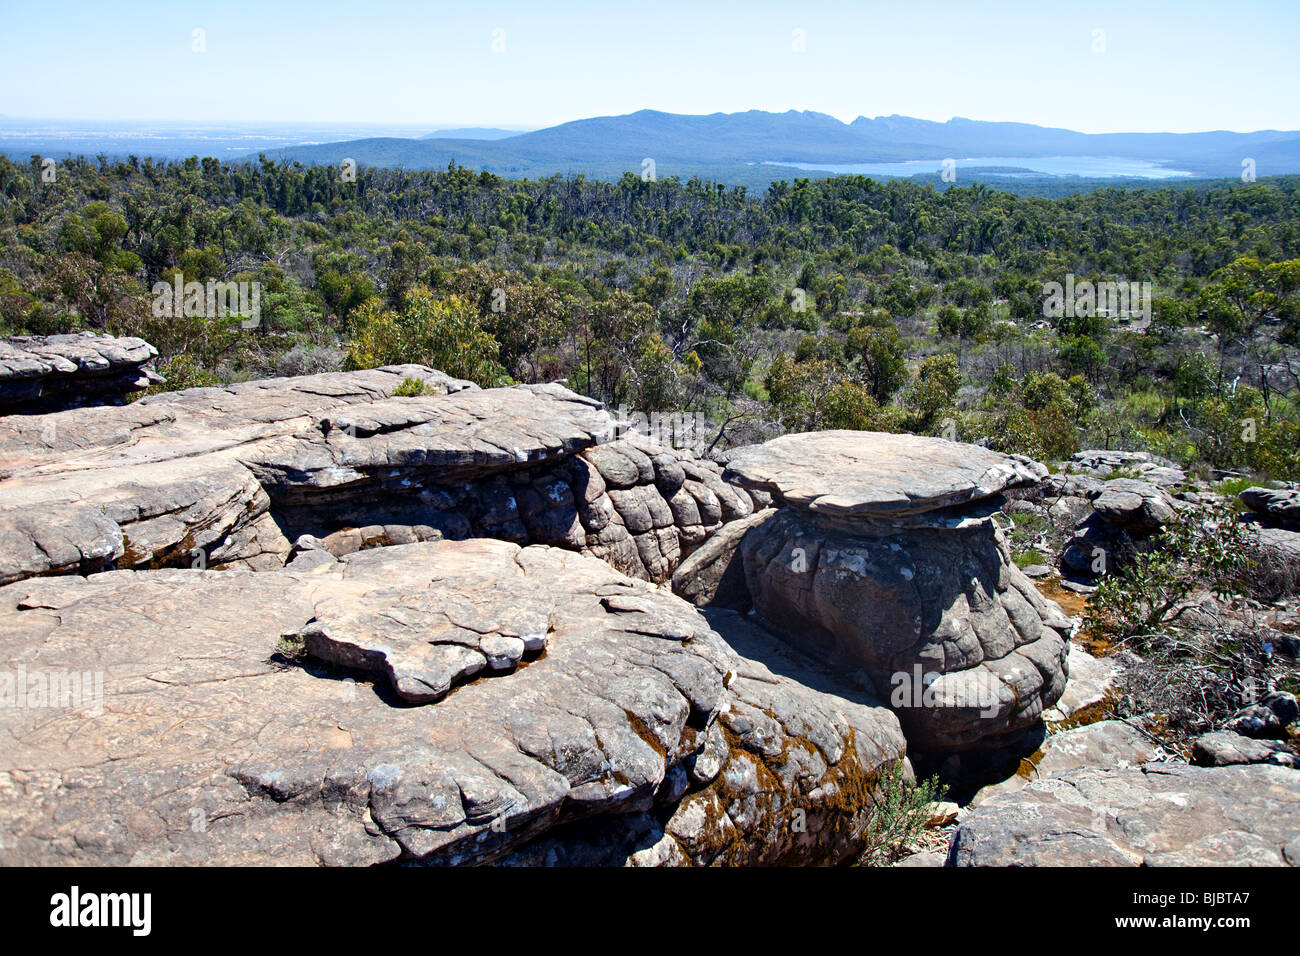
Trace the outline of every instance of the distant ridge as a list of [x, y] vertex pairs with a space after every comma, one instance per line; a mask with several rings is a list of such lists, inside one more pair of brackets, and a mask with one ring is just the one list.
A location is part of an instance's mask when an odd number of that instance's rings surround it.
[[[990, 122], [956, 118], [943, 123], [895, 115], [870, 118], [861, 116], [849, 123], [812, 111], [718, 113], [688, 116], [645, 109], [631, 114], [582, 119], [535, 131], [494, 138], [464, 134], [455, 139], [439, 133], [416, 140], [386, 138], [284, 148], [268, 154], [271, 158], [333, 164], [350, 157], [362, 165], [443, 168], [451, 162], [508, 176], [534, 176], [580, 172], [596, 177], [617, 178], [623, 171], [641, 172], [644, 158], [654, 159], [657, 175], [701, 175], [727, 182], [740, 169], [766, 164], [854, 164], [979, 157], [1113, 157], [1157, 163], [1205, 178], [1239, 176], [1244, 158], [1254, 159], [1261, 175], [1300, 173], [1300, 131], [1091, 134], [1014, 122]], [[771, 167], [760, 178], [791, 178], [792, 170]]]
[[495, 140], [517, 136], [528, 131], [485, 127], [461, 127], [435, 130], [419, 138], [423, 140], [436, 139]]
[[626, 173], [709, 180], [761, 189], [774, 181], [860, 172], [879, 178], [911, 176], [940, 185], [939, 163], [950, 158], [957, 161], [964, 181], [982, 180], [1005, 188], [1049, 194], [1108, 186], [1148, 186], [1209, 179], [1240, 179], [1247, 159], [1259, 177], [1300, 173], [1300, 131], [1093, 134], [1016, 122], [989, 122], [956, 117], [942, 123], [898, 115], [858, 117], [848, 124], [824, 113], [792, 110], [684, 115], [647, 109], [624, 115], [586, 118], [528, 132], [494, 127], [421, 128], [416, 126], [193, 126], [159, 123], [144, 129], [123, 121], [68, 126], [65, 121], [34, 120], [0, 126], [0, 152], [24, 161], [33, 156], [149, 156], [159, 160], [211, 155], [224, 160], [256, 159], [260, 153], [273, 160], [333, 166], [348, 158], [363, 166], [445, 170], [451, 163], [512, 178], [578, 174], [615, 181]]

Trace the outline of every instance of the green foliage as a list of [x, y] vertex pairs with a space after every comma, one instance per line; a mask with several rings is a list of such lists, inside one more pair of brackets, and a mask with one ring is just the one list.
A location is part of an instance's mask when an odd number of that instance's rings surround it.
[[953, 410], [956, 395], [961, 383], [960, 371], [955, 357], [951, 355], [935, 355], [927, 358], [923, 361], [904, 398], [904, 404], [909, 414], [906, 420], [908, 427], [916, 432], [927, 432], [933, 429], [945, 413]]
[[418, 285], [413, 287], [398, 310], [386, 309], [380, 299], [372, 299], [358, 308], [345, 368], [358, 369], [414, 363], [439, 369], [454, 377], [469, 379], [484, 387], [506, 384], [509, 380], [496, 358], [499, 348], [495, 339], [480, 328], [475, 311], [464, 299], [456, 296], [438, 300], [428, 288]]
[[936, 776], [923, 781], [908, 781], [902, 759], [882, 770], [878, 784], [873, 792], [871, 814], [858, 836], [864, 841], [864, 848], [858, 862], [867, 866], [888, 866], [904, 856], [929, 823], [929, 805], [942, 798], [943, 789]]
[[[960, 436], [1050, 460], [1086, 446], [1146, 448], [1194, 469], [1249, 469], [1264, 478], [1300, 478], [1300, 179], [1153, 189], [1102, 189], [1050, 200], [1014, 195], [981, 185], [938, 190], [923, 184], [850, 176], [779, 183], [752, 193], [694, 179], [600, 181], [578, 177], [513, 180], [453, 166], [441, 171], [366, 168], [348, 185], [326, 168], [254, 163], [69, 160], [60, 164], [57, 189], [40, 182], [39, 168], [0, 157], [0, 332], [41, 334], [87, 329], [142, 336], [159, 348], [164, 366], [181, 354], [209, 379], [228, 382], [278, 371], [333, 369], [332, 355], [348, 352], [350, 365], [400, 360], [458, 364], [479, 382], [557, 380], [615, 406], [625, 402], [642, 411], [696, 408], [736, 425], [726, 440], [762, 440], [771, 428], [866, 427], [935, 432], [948, 417], [960, 420]], [[245, 279], [262, 283], [261, 324], [152, 316], [151, 289], [178, 274], [188, 279]], [[1084, 315], [1043, 322], [1043, 286], [1070, 273], [1092, 281], [1152, 280], [1151, 326]], [[412, 307], [423, 294], [444, 305]]]
[[160, 375], [164, 378], [164, 382], [153, 385], [136, 397], [142, 397], [146, 395], [200, 387], [214, 387], [222, 384], [220, 379], [200, 367], [192, 356], [182, 353], [161, 364], [158, 369]]
[[418, 397], [433, 394], [425, 380], [409, 377], [405, 377], [390, 393], [390, 397]]
[[1188, 600], [1197, 590], [1206, 589], [1225, 600], [1245, 588], [1245, 579], [1253, 567], [1254, 536], [1251, 527], [1242, 523], [1228, 505], [1180, 513], [1160, 532], [1154, 549], [1138, 553], [1103, 577], [1085, 615], [1084, 626], [1094, 633], [1119, 639], [1138, 638], [1139, 642], [1177, 627]]

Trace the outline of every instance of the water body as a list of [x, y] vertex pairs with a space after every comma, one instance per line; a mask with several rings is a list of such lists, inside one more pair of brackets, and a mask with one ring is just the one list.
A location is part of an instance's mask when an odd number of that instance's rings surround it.
[[[1141, 178], [1164, 179], [1194, 176], [1191, 172], [1167, 167], [1158, 162], [1120, 157], [1070, 156], [1039, 157], [992, 156], [956, 159], [956, 167], [960, 178], [960, 170], [979, 168], [988, 174], [996, 167], [998, 175], [1017, 176], [1075, 176], [1087, 178]], [[773, 165], [845, 175], [856, 174], [878, 177], [909, 177], [913, 175], [942, 172], [944, 158], [899, 162], [836, 164], [824, 164], [768, 161], [763, 165]]]

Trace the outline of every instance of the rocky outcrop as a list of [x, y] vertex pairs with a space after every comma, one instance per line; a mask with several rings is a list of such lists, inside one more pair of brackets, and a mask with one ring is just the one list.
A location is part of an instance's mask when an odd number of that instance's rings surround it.
[[1282, 524], [1300, 526], [1300, 490], [1292, 489], [1274, 489], [1255, 486], [1245, 489], [1239, 495], [1240, 500], [1254, 512]]
[[97, 335], [89, 333], [16, 337], [0, 340], [0, 415], [45, 412], [96, 404], [118, 404], [131, 394], [163, 380], [152, 368], [158, 353], [153, 346], [138, 338]]
[[1070, 516], [1075, 519], [1072, 537], [1062, 552], [1061, 563], [1066, 572], [1084, 578], [1096, 577], [1125, 563], [1136, 554], [1149, 550], [1154, 546], [1153, 538], [1176, 513], [1180, 506], [1160, 485], [1144, 480], [1117, 478], [1099, 482], [1086, 508]]
[[[83, 573], [118, 568], [195, 567], [267, 569], [283, 566], [297, 541], [339, 555], [376, 546], [475, 537], [554, 545], [595, 554], [626, 573], [653, 581], [667, 580], [680, 562], [724, 524], [753, 513], [754, 498], [722, 481], [718, 467], [635, 436], [614, 441], [615, 422], [599, 404], [555, 385], [484, 390], [417, 365], [161, 393], [123, 408], [85, 408], [47, 415], [0, 418], [0, 584], [42, 574]], [[388, 397], [405, 377], [423, 381], [432, 395], [403, 398]]]
[[1300, 865], [1300, 837], [1295, 822], [1300, 816], [1300, 772], [1277, 766], [1221, 767], [1209, 768], [1170, 763], [1151, 763], [1139, 768], [1111, 769], [1084, 768], [1030, 783], [1017, 792], [1001, 795], [981, 805], [961, 823], [949, 848], [949, 866], [1115, 866]]
[[1117, 472], [1127, 472], [1146, 482], [1165, 488], [1175, 487], [1187, 482], [1187, 476], [1173, 461], [1146, 452], [1136, 451], [1114, 451], [1093, 449], [1076, 452], [1065, 465], [1066, 471], [1103, 479], [1112, 477]]
[[[786, 651], [735, 614], [713, 626], [689, 604], [586, 555], [540, 546], [478, 540], [417, 543], [335, 557], [318, 549], [305, 549], [284, 569], [262, 572], [168, 569], [30, 579], [0, 589], [0, 693], [25, 704], [0, 708], [1, 863], [158, 864], [589, 862], [642, 864], [837, 863], [860, 851], [879, 772], [903, 758], [903, 737], [891, 712]], [[423, 693], [440, 681], [454, 685], [440, 696]], [[445, 649], [457, 661], [453, 669], [436, 666]]]
[[1300, 760], [1291, 748], [1279, 741], [1269, 740], [1255, 740], [1232, 731], [1215, 731], [1196, 738], [1192, 745], [1192, 764], [1210, 767], [1269, 763], [1290, 767], [1300, 767]]
[[854, 674], [897, 710], [912, 747], [929, 753], [998, 746], [1040, 723], [1043, 711], [1059, 698], [1065, 686], [1069, 622], [1012, 563], [994, 520], [1001, 490], [1039, 480], [1046, 471], [1037, 463], [939, 439], [860, 432], [827, 432], [788, 436], [732, 453], [726, 472], [729, 481], [770, 494], [779, 511], [747, 532], [738, 546], [751, 601], [756, 615], [801, 650]]

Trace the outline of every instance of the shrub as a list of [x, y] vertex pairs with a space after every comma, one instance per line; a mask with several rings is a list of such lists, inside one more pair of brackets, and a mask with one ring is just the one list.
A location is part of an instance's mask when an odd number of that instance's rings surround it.
[[878, 786], [873, 794], [872, 814], [860, 834], [866, 842], [859, 861], [864, 866], [887, 866], [905, 855], [909, 847], [927, 826], [929, 821], [928, 805], [941, 798], [943, 790], [936, 776], [923, 781], [908, 780], [901, 759], [882, 772]]
[[1096, 634], [1143, 640], [1179, 627], [1182, 614], [1189, 608], [1187, 601], [1198, 590], [1208, 590], [1223, 598], [1242, 588], [1255, 561], [1249, 556], [1254, 552], [1254, 530], [1241, 522], [1227, 503], [1176, 516], [1155, 539], [1155, 549], [1139, 553], [1121, 567], [1105, 574], [1085, 614], [1084, 626]]
[[390, 397], [418, 397], [433, 394], [426, 381], [410, 377], [406, 377], [390, 392]]
[[354, 330], [345, 368], [358, 369], [410, 363], [424, 364], [441, 370], [454, 377], [470, 379], [484, 388], [507, 384], [509, 378], [497, 360], [499, 349], [497, 341], [480, 327], [476, 310], [458, 295], [438, 300], [427, 287], [415, 286], [406, 296], [399, 311], [385, 309], [379, 299], [368, 300], [355, 314]]

